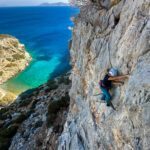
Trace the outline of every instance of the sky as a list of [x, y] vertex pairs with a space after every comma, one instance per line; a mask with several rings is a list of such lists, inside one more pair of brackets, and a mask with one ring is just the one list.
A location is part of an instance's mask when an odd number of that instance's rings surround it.
[[33, 5], [38, 5], [42, 3], [48, 2], [48, 3], [63, 2], [68, 2], [68, 0], [0, 0], [0, 6], [33, 6], [31, 5], [35, 6]]

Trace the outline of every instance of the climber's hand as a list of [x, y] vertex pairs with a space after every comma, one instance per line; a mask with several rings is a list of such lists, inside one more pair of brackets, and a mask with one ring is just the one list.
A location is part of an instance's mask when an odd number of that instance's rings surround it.
[[130, 76], [131, 75], [128, 74], [124, 75], [124, 77], [129, 78]]
[[120, 84], [123, 85], [125, 83], [122, 81], [120, 81]]
[[128, 79], [130, 76], [129, 74], [125, 76], [127, 76]]

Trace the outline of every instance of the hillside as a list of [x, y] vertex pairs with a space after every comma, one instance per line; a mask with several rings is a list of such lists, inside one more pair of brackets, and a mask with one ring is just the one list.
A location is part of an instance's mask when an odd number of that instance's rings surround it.
[[27, 91], [18, 96], [15, 102], [9, 106], [4, 108], [0, 110], [0, 150], [7, 150], [8, 148], [11, 150], [19, 150], [23, 149], [27, 150], [40, 149], [56, 149], [58, 145], [58, 137], [62, 134], [64, 124], [66, 120], [70, 99], [68, 94], [71, 84], [68, 74], [57, 78], [53, 80], [49, 80], [46, 84], [42, 85], [38, 88]]
[[[2, 35], [1, 33], [0, 38], [0, 84], [4, 83], [5, 82], [9, 79], [13, 77], [20, 72], [26, 68], [31, 60], [31, 58], [27, 52], [26, 51], [24, 45], [19, 42], [16, 38], [9, 35]], [[0, 87], [0, 105], [7, 104], [8, 100], [10, 102], [11, 100], [9, 99], [16, 96], [11, 93], [8, 93], [2, 89]]]

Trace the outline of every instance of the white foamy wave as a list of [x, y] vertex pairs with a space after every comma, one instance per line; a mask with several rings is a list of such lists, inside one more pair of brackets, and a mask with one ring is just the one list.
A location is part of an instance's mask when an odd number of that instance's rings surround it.
[[68, 25], [68, 30], [71, 30], [72, 32], [73, 28], [74, 27], [69, 26]]

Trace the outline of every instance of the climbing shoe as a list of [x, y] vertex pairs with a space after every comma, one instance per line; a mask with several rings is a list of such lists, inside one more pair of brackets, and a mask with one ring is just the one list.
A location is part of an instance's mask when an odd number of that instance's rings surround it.
[[107, 104], [108, 108], [110, 105], [108, 102]]
[[107, 105], [108, 107], [112, 107], [114, 111], [115, 110], [116, 110], [112, 103], [111, 102], [107, 103]]

